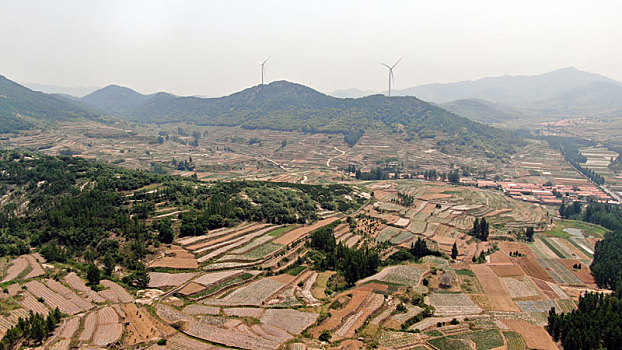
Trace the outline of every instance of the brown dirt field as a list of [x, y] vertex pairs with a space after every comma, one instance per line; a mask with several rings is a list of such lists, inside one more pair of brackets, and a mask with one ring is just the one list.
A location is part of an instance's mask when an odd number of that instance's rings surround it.
[[434, 211], [436, 209], [436, 205], [435, 204], [427, 203], [422, 209], [419, 213], [428, 214], [426, 215], [431, 215]]
[[[591, 285], [595, 285], [595, 280], [588, 266], [576, 259], [556, 259], [564, 266], [575, 275], [584, 283]], [[572, 266], [576, 264], [581, 264], [581, 270], [575, 270]]]
[[164, 268], [185, 269], [197, 269], [198, 265], [197, 260], [193, 258], [192, 259], [184, 258], [164, 257], [151, 263], [150, 267], [155, 268], [160, 267]]
[[306, 226], [294, 229], [282, 235], [273, 241], [274, 243], [286, 245], [290, 244], [298, 239], [311, 232], [317, 229], [327, 225], [340, 219], [336, 217], [329, 217], [331, 218], [324, 219], [317, 222], [310, 226]]
[[368, 291], [379, 290], [384, 291], [388, 289], [388, 285], [376, 283], [369, 283], [367, 284], [366, 284], [356, 288], [357, 290], [364, 291]]
[[296, 280], [296, 276], [292, 276], [288, 274], [280, 274], [282, 275], [277, 275], [268, 277], [268, 278], [273, 280], [284, 284], [288, 284], [294, 280], [295, 278]]
[[512, 263], [512, 259], [510, 257], [506, 252], [500, 250], [495, 252], [489, 256], [490, 260], [491, 263], [500, 264]]
[[[133, 304], [123, 304], [121, 307], [126, 315], [129, 322], [126, 327], [126, 334], [123, 339], [124, 345], [133, 345], [161, 338], [165, 336], [175, 334], [175, 330], [171, 327], [165, 326], [151, 317], [147, 312]], [[168, 329], [167, 333], [162, 331]]]
[[359, 308], [371, 291], [360, 290], [359, 288], [352, 290], [348, 293], [342, 293], [335, 298], [351, 293], [352, 297], [348, 304], [344, 307], [338, 310], [330, 310], [332, 316], [324, 321], [318, 326], [314, 328], [311, 332], [314, 337], [318, 337], [321, 332], [325, 330], [331, 330], [337, 328], [341, 323], [343, 318], [348, 315], [352, 313]]
[[524, 271], [518, 265], [514, 264], [502, 264], [504, 265], [498, 264], [490, 264], [489, 266], [497, 276], [501, 277], [516, 276], [520, 276], [525, 275]]
[[503, 241], [505, 242], [499, 242], [498, 246], [499, 246], [500, 250], [504, 252], [509, 256], [509, 253], [512, 252], [518, 251], [522, 254], [530, 257], [534, 257], [536, 256], [532, 250], [526, 245], [522, 243], [516, 242], [507, 242]]
[[554, 280], [538, 262], [534, 258], [530, 257], [525, 257], [521, 258], [518, 258], [517, 261], [520, 267], [524, 270], [527, 275], [550, 282], [555, 282]]
[[558, 350], [558, 348], [544, 328], [539, 326], [533, 325], [523, 320], [502, 320], [501, 322], [508, 326], [511, 330], [518, 332], [524, 339], [528, 348], [533, 349]]
[[384, 297], [380, 294], [370, 293], [357, 314], [354, 315], [349, 319], [345, 321], [346, 323], [340, 328], [336, 332], [338, 337], [350, 338], [354, 337], [357, 330], [363, 326], [368, 317], [372, 314], [383, 305], [384, 301]]
[[178, 291], [177, 293], [185, 296], [189, 296], [200, 292], [206, 289], [207, 288], [202, 285], [194, 282], [191, 282]]
[[475, 264], [470, 266], [471, 270], [475, 273], [486, 293], [486, 294], [490, 296], [495, 304], [495, 310], [500, 311], [506, 311], [519, 312], [520, 310], [512, 300], [502, 283], [489, 266], [481, 264]]
[[481, 308], [486, 311], [492, 311], [496, 310], [497, 307], [495, 303], [490, 296], [481, 294], [467, 294], [470, 298], [475, 304]]
[[531, 279], [538, 288], [550, 299], [557, 299], [560, 297], [551, 288], [545, 281], [535, 278], [532, 277]]

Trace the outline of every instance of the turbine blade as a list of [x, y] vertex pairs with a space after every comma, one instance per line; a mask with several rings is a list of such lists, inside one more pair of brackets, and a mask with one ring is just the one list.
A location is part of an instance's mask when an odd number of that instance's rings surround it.
[[387, 65], [388, 64], [381, 63], [381, 65], [382, 65], [390, 69], [392, 68]]
[[400, 62], [402, 58], [399, 58], [396, 62], [391, 68], [393, 68]]
[[261, 63], [264, 64], [271, 58], [271, 56], [267, 58]]

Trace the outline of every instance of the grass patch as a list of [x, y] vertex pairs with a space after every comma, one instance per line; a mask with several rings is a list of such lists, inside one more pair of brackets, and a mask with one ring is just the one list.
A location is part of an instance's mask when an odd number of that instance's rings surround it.
[[443, 335], [440, 331], [436, 330], [430, 330], [432, 331], [425, 332], [425, 334], [431, 337], [439, 337]]
[[428, 343], [438, 349], [451, 350], [471, 350], [470, 344], [466, 341], [461, 339], [457, 339], [452, 337], [440, 337], [442, 338], [437, 338], [429, 340]]
[[283, 245], [271, 242], [262, 245], [249, 251], [244, 254], [240, 255], [242, 257], [249, 260], [255, 260], [266, 256], [280, 249]]
[[507, 332], [503, 332], [504, 337], [506, 338], [508, 350], [523, 350], [527, 348], [525, 343], [523, 339], [519, 333], [512, 331], [505, 331]]
[[306, 269], [306, 266], [304, 266], [300, 265], [290, 269], [287, 272], [286, 270], [286, 274], [293, 276], [296, 276], [305, 269]]
[[481, 331], [475, 332], [468, 335], [468, 338], [475, 342], [478, 350], [487, 349], [491, 349], [503, 346], [504, 344], [504, 340], [500, 332], [496, 329], [489, 329]]
[[288, 225], [290, 226], [286, 226], [278, 228], [269, 232], [268, 235], [273, 237], [277, 237], [286, 232], [292, 229], [298, 225]]
[[475, 273], [469, 269], [457, 269], [453, 271], [457, 274], [457, 275], [473, 277], [476, 277]]
[[8, 317], [9, 316], [11, 311], [21, 308], [21, 306], [12, 298], [6, 298], [2, 300], [2, 303], [0, 303], [0, 315], [4, 317]]
[[583, 230], [583, 234], [586, 238], [590, 237], [601, 238], [609, 231], [607, 229], [601, 226], [576, 220], [559, 220], [553, 229], [545, 233], [556, 237], [567, 238], [571, 236], [562, 229], [566, 228], [571, 228]]

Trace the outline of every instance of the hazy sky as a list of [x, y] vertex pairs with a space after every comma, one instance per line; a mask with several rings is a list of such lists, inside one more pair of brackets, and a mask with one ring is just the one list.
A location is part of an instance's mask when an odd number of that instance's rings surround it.
[[260, 78], [258, 61], [272, 56], [266, 67], [268, 80], [288, 80], [305, 84], [325, 92], [352, 87], [379, 91], [387, 88], [386, 70], [379, 62], [393, 63], [398, 57], [404, 58], [394, 71], [397, 89], [426, 83], [455, 81], [502, 75], [531, 75], [569, 66], [601, 74], [622, 82], [622, 1], [578, 1], [564, 0], [510, 1], [506, 0], [344, 1], [293, 0], [277, 1], [190, 1], [0, 0], [0, 74], [17, 81], [72, 86], [103, 86], [114, 83], [130, 87], [144, 93], [167, 91], [183, 95], [220, 96], [257, 84]]

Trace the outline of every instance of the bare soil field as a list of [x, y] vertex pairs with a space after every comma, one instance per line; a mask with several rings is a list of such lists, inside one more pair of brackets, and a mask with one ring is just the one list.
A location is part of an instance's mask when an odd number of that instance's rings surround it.
[[502, 277], [517, 276], [521, 276], [525, 275], [524, 271], [522, 270], [520, 266], [513, 264], [490, 264], [489, 266], [497, 276]]
[[507, 291], [499, 279], [488, 265], [481, 264], [471, 265], [471, 269], [476, 275], [486, 293], [486, 295], [491, 297], [494, 304], [494, 310], [499, 311], [505, 311], [518, 312], [520, 310], [512, 301]]
[[147, 312], [134, 304], [128, 303], [121, 306], [127, 318], [128, 322], [126, 325], [125, 335], [123, 339], [123, 343], [130, 346], [141, 343], [159, 339], [176, 333], [172, 327], [168, 327], [156, 320]]
[[525, 257], [523, 258], [518, 258], [517, 261], [520, 266], [525, 272], [529, 276], [550, 282], [554, 282], [554, 280], [546, 270], [540, 265], [536, 259], [529, 257]]
[[557, 347], [543, 327], [533, 325], [523, 320], [511, 320], [502, 320], [502, 322], [514, 331], [518, 332], [524, 339], [528, 348], [532, 349], [536, 349], [557, 350]]

